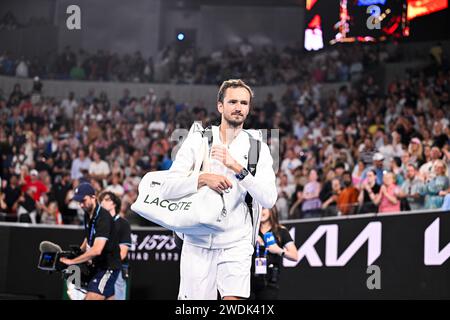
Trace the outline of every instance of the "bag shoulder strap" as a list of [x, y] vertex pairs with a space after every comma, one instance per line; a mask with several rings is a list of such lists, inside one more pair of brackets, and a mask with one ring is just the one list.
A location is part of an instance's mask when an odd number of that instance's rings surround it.
[[209, 126], [208, 127], [204, 129], [202, 133], [202, 137], [207, 137], [208, 139], [208, 148], [210, 149], [212, 145], [213, 139], [212, 128], [213, 127]]
[[[246, 131], [245, 132], [249, 135], [250, 149], [249, 147], [248, 158], [248, 164], [247, 169], [252, 175], [256, 175], [256, 170], [257, 164], [259, 160], [261, 145], [261, 141], [254, 138], [251, 134]], [[251, 195], [247, 192], [245, 199], [245, 201], [249, 209], [250, 215], [252, 221], [252, 225], [254, 224], [252, 210], [252, 203], [253, 199]]]
[[248, 136], [249, 134], [249, 138], [250, 146], [248, 156], [248, 164], [247, 168], [252, 175], [256, 175], [256, 169], [260, 154], [261, 145], [261, 141], [254, 138], [247, 132]]
[[[202, 138], [206, 137], [208, 140], [208, 153], [211, 148], [213, 140], [212, 128], [213, 127], [209, 126], [206, 128], [201, 132]], [[200, 168], [200, 170], [204, 169], [203, 166], [203, 161]]]

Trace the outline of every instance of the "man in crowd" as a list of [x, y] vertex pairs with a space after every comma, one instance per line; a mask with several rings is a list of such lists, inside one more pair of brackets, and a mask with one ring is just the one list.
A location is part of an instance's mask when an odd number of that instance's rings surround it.
[[421, 196], [422, 189], [424, 186], [423, 180], [419, 177], [416, 166], [411, 163], [407, 165], [406, 176], [405, 180], [401, 186], [401, 190], [398, 197], [407, 202], [411, 210], [418, 210], [423, 209], [424, 205], [424, 200], [422, 194]]

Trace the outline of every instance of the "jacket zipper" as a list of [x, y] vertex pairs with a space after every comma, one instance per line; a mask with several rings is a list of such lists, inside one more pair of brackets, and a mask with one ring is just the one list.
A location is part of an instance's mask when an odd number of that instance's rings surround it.
[[222, 204], [223, 202], [223, 207], [216, 221], [219, 222], [221, 222], [224, 217], [225, 219], [227, 215], [227, 211], [225, 205], [225, 201], [223, 195], [224, 194], [221, 194]]
[[[252, 245], [254, 246], [256, 238], [257, 231], [258, 227], [259, 213], [259, 207], [257, 204], [256, 213], [256, 219], [253, 219], [254, 224], [253, 227], [252, 241]], [[251, 214], [253, 214], [252, 212]], [[253, 206], [252, 207], [253, 209]]]

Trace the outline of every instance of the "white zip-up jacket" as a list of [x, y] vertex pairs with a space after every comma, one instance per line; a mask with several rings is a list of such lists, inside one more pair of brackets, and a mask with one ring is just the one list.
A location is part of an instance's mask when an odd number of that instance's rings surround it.
[[[236, 178], [234, 171], [227, 168], [220, 162], [210, 158], [210, 173], [226, 176], [233, 185], [229, 193], [224, 193], [224, 197], [227, 213], [225, 230], [221, 233], [206, 235], [184, 235], [184, 241], [198, 247], [215, 249], [232, 247], [242, 241], [254, 244], [260, 223], [260, 213], [262, 208], [273, 208], [277, 199], [277, 193], [275, 175], [273, 168], [273, 160], [268, 145], [252, 133], [253, 138], [261, 140], [261, 148], [255, 176], [250, 173], [241, 181]], [[161, 185], [161, 196], [166, 199], [179, 198], [197, 192], [199, 174], [191, 174], [202, 146], [202, 132], [193, 132], [192, 127], [190, 133], [182, 144], [170, 169], [167, 178]], [[250, 147], [250, 142], [248, 133], [242, 130], [234, 139], [228, 147], [229, 153], [239, 164], [246, 168], [248, 164], [248, 155]], [[213, 145], [222, 144], [219, 133], [219, 127], [212, 126]], [[253, 198], [253, 212], [249, 214], [248, 206], [245, 201], [247, 190]], [[253, 226], [250, 214], [253, 214]], [[205, 206], [205, 211], [209, 209]]]

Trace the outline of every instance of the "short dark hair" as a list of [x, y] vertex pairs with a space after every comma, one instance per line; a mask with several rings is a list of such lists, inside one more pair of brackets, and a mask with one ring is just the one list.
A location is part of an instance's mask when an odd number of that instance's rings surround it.
[[219, 91], [217, 97], [217, 101], [223, 103], [226, 91], [229, 88], [240, 88], [240, 87], [244, 88], [249, 92], [250, 96], [250, 104], [254, 96], [254, 94], [252, 90], [245, 82], [240, 79], [231, 79], [223, 82], [219, 89]]
[[409, 162], [407, 165], [407, 167], [410, 166], [414, 168], [414, 170], [417, 170], [417, 166], [412, 162]]
[[345, 170], [345, 166], [344, 163], [340, 162], [336, 163], [336, 164], [334, 168], [335, 169], [336, 169], [340, 168]]
[[109, 196], [111, 200], [114, 204], [116, 214], [120, 213], [121, 207], [121, 201], [119, 197], [113, 192], [109, 191], [103, 191], [99, 196], [99, 202], [101, 203], [106, 196]]

